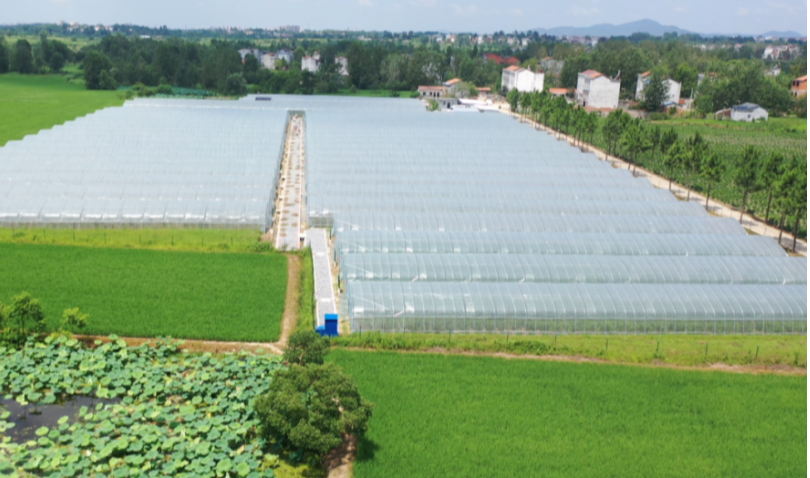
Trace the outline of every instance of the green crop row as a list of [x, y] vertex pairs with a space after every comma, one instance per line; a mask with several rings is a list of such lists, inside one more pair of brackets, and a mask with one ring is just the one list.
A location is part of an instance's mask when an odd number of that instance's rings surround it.
[[26, 291], [40, 299], [50, 327], [55, 329], [65, 308], [77, 307], [90, 315], [89, 326], [82, 333], [145, 337], [171, 336], [178, 338], [242, 341], [276, 341], [280, 334], [287, 284], [287, 258], [279, 254], [225, 254], [190, 252], [173, 252], [142, 250], [0, 243], [0, 300], [8, 302], [13, 295]]
[[684, 476], [717, 477], [768, 477], [805, 476], [807, 464], [807, 377], [763, 376], [658, 368], [446, 355], [334, 350], [328, 357], [355, 378], [364, 397], [377, 404], [366, 436], [359, 444], [354, 470], [355, 478], [435, 476], [448, 477], [619, 477]]

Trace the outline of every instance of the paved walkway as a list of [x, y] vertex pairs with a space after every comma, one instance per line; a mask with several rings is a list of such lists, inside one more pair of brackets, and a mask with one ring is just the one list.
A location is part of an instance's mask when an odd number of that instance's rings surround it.
[[[780, 230], [748, 214], [743, 214], [741, 225], [753, 234], [768, 236], [778, 240], [780, 236]], [[741, 211], [721, 202], [710, 198], [707, 210], [712, 214], [722, 217], [732, 217], [739, 220]], [[576, 146], [593, 153], [601, 160], [607, 160], [618, 167], [628, 169], [628, 163], [622, 159], [609, 155], [604, 151], [586, 143], [576, 142]], [[689, 201], [706, 205], [706, 196], [691, 190], [688, 194], [689, 189], [673, 181], [671, 190], [679, 198], [685, 200], [689, 194]], [[656, 188], [669, 189], [669, 180], [641, 167], [636, 167], [635, 176], [649, 180]], [[519, 115], [520, 120], [561, 140], [566, 140], [573, 146], [575, 141], [572, 137], [546, 127], [524, 116]], [[793, 245], [793, 234], [782, 232], [781, 246], [787, 250], [791, 250]], [[796, 243], [796, 253], [803, 256], [807, 257], [807, 244], [806, 240], [798, 239]], [[506, 108], [501, 108], [501, 112], [514, 116], [516, 114], [509, 112], [507, 104]]]
[[276, 228], [275, 248], [282, 250], [294, 250], [300, 248], [302, 202], [304, 183], [304, 124], [300, 116], [293, 116], [288, 127], [286, 138], [285, 149], [279, 186], [279, 203]]
[[337, 314], [333, 279], [332, 281], [329, 242], [326, 229], [318, 228], [311, 228], [307, 230], [307, 238], [312, 251], [313, 261], [316, 308], [316, 326], [324, 325], [324, 314]]

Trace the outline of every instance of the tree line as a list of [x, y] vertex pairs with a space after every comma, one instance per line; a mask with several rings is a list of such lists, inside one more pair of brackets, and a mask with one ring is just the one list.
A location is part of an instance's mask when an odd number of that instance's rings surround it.
[[[699, 132], [683, 138], [672, 128], [666, 129], [631, 116], [620, 109], [613, 111], [604, 119], [596, 112], [590, 113], [559, 96], [555, 97], [545, 92], [520, 93], [514, 90], [506, 96], [512, 110], [518, 112], [547, 127], [570, 136], [581, 145], [586, 142], [603, 146], [607, 154], [623, 158], [634, 171], [639, 163], [642, 155], [646, 153], [649, 167], [670, 180], [670, 190], [675, 177], [683, 178], [687, 191], [687, 200], [700, 181], [706, 196], [706, 209], [714, 186], [727, 177], [742, 200], [740, 222], [747, 209], [746, 202], [751, 193], [763, 191], [768, 195], [764, 220], [784, 230], [788, 216], [793, 216], [794, 250], [795, 242], [807, 203], [807, 157], [800, 155], [786, 157], [776, 150], [766, 154], [756, 146], [748, 145], [731, 161], [723, 161]], [[772, 211], [779, 217], [774, 224]]]

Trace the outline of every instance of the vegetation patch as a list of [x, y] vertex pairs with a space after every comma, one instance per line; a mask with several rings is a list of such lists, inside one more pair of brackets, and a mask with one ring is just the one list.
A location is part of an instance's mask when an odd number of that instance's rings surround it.
[[360, 440], [353, 472], [357, 478], [431, 476], [456, 477], [482, 476], [493, 477], [537, 476], [554, 477], [652, 476], [755, 477], [804, 476], [807, 464], [807, 384], [806, 377], [758, 376], [658, 368], [436, 355], [334, 351], [328, 357], [353, 375], [363, 396], [377, 404], [365, 438]]
[[531, 336], [495, 334], [401, 334], [373, 332], [364, 332], [332, 338], [332, 346], [338, 348], [359, 348], [383, 351], [434, 351], [439, 349], [451, 352], [474, 353], [502, 353], [518, 355], [551, 355], [590, 358], [619, 363], [661, 363], [685, 366], [699, 366], [717, 363], [732, 365], [785, 365], [807, 368], [807, 340], [805, 335], [737, 335], [668, 335], [660, 336], [638, 335], [535, 335]]
[[89, 477], [166, 476], [273, 477], [280, 458], [270, 452], [266, 442], [258, 436], [258, 420], [252, 406], [256, 398], [268, 391], [272, 377], [281, 366], [279, 358], [245, 354], [219, 356], [190, 354], [177, 349], [179, 344], [161, 340], [154, 346], [127, 347], [121, 339], [91, 349], [83, 348], [76, 339], [50, 337], [43, 345], [30, 341], [22, 350], [0, 349], [0, 388], [5, 400], [13, 399], [20, 404], [56, 404], [76, 395], [91, 396], [102, 400], [93, 407], [83, 406], [76, 416], [53, 417], [53, 424], [36, 429], [36, 438], [21, 443], [12, 441], [10, 434], [15, 426], [9, 412], [0, 412], [0, 474], [15, 476], [85, 476]]
[[83, 332], [90, 334], [114, 334], [136, 337], [170, 336], [183, 338], [234, 341], [275, 341], [279, 339], [287, 285], [287, 258], [277, 254], [225, 254], [117, 249], [0, 243], [0, 298], [8, 298], [25, 290], [40, 299], [49, 330], [57, 330], [64, 309], [78, 307], [91, 318]]
[[49, 75], [35, 76], [10, 73], [0, 75], [0, 119], [0, 147], [9, 141], [22, 139], [25, 135], [34, 134], [41, 130], [53, 127], [108, 106], [121, 106], [123, 102], [114, 91], [103, 92], [86, 90], [83, 84], [68, 83], [63, 75]]

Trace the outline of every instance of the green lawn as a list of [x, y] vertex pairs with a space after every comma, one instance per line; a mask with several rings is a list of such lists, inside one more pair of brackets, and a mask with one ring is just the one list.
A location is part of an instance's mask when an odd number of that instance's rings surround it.
[[275, 341], [279, 338], [287, 285], [287, 257], [277, 254], [173, 252], [64, 246], [0, 243], [0, 300], [8, 304], [12, 296], [26, 290], [41, 300], [50, 328], [56, 326], [64, 309], [77, 306], [90, 315], [89, 324], [83, 333], [143, 337], [171, 336], [177, 338], [245, 341]]
[[120, 106], [123, 102], [115, 91], [89, 91], [81, 84], [68, 83], [63, 75], [20, 75], [16, 73], [0, 74], [0, 141], [0, 147], [11, 140], [17, 140], [23, 137], [79, 117], [108, 106]]
[[738, 375], [720, 372], [700, 372], [655, 368], [423, 354], [335, 351], [329, 357], [356, 378], [362, 394], [376, 404], [366, 439], [360, 442], [354, 473], [356, 478], [433, 476], [440, 477], [677, 477], [772, 477], [805, 476], [807, 465], [807, 377]]

